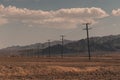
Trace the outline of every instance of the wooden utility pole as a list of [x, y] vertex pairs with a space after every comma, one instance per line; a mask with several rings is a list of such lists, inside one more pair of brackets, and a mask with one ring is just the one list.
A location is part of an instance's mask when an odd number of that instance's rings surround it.
[[42, 56], [44, 56], [44, 44], [42, 44], [41, 53], [42, 51]]
[[51, 48], [50, 50], [51, 46], [51, 43], [49, 39], [48, 42], [48, 47], [49, 57], [51, 57]]
[[64, 35], [61, 35], [61, 45], [62, 43], [61, 50], [61, 58], [63, 58], [64, 50]]
[[89, 23], [84, 23], [86, 24], [82, 24], [86, 26], [87, 27], [83, 30], [86, 30], [87, 34], [87, 42], [88, 52], [89, 60], [91, 60], [91, 58], [90, 47], [89, 34], [89, 29], [91, 29], [87, 26], [91, 24]]

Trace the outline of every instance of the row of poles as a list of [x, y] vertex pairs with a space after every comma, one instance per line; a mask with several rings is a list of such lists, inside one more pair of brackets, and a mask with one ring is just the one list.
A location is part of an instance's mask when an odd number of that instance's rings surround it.
[[[61, 58], [63, 58], [64, 50], [64, 35], [59, 36], [61, 37], [61, 46], [62, 44], [61, 49]], [[52, 41], [48, 40], [48, 46], [49, 50], [48, 48], [49, 56], [50, 58], [51, 56], [51, 48], [50, 50], [51, 46], [51, 42]]]
[[[86, 27], [86, 28], [82, 30], [86, 30], [87, 36], [87, 42], [88, 54], [89, 60], [91, 60], [90, 45], [89, 36], [89, 30], [92, 28], [89, 28], [90, 23], [84, 23], [83, 25], [87, 26]], [[64, 54], [63, 56], [64, 52], [64, 37], [66, 36], [62, 35], [60, 36], [61, 38], [61, 45], [62, 43], [61, 52], [61, 58], [63, 58]], [[50, 40], [48, 40], [49, 52], [49, 57], [51, 57], [51, 52], [50, 54], [51, 50], [50, 52], [51, 43]]]
[[[86, 26], [86, 28], [82, 30], [86, 30], [86, 33], [87, 33], [87, 47], [88, 49], [87, 49], [88, 50], [88, 56], [90, 61], [91, 60], [91, 53], [90, 52], [89, 30], [92, 28], [89, 28], [90, 23], [84, 23], [83, 25], [85, 25]], [[65, 36], [64, 35], [59, 36], [61, 37], [61, 58], [63, 58], [64, 57], [64, 38]], [[50, 40], [48, 40], [48, 52], [49, 52], [48, 56], [51, 57], [51, 41]], [[39, 54], [39, 51], [38, 51], [38, 54]], [[42, 55], [44, 55], [42, 54]], [[38, 50], [39, 50], [39, 49]]]

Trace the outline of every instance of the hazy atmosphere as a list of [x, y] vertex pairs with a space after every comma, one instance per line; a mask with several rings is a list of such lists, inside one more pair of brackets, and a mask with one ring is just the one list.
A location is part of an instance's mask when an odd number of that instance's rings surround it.
[[90, 36], [100, 36], [113, 35], [120, 34], [120, 0], [0, 0], [0, 48], [3, 48], [14, 45], [26, 45], [41, 42], [45, 42], [49, 39], [54, 40], [60, 40], [60, 35], [62, 34], [66, 35], [65, 39], [72, 40], [78, 40], [84, 38], [86, 38], [86, 32], [83, 30], [84, 26], [82, 23], [91, 22], [89, 23], [93, 23], [89, 26], [93, 28], [90, 31]]
[[0, 80], [120, 80], [120, 0], [0, 0]]

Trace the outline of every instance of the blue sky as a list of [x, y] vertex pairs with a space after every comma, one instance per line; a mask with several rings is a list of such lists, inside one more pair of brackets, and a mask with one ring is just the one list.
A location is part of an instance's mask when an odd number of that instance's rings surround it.
[[94, 24], [89, 26], [94, 28], [90, 31], [90, 36], [98, 36], [115, 35], [120, 34], [120, 8], [120, 0], [0, 0], [0, 5], [1, 3], [0, 10], [0, 48], [2, 48], [14, 45], [26, 45], [41, 42], [45, 42], [49, 39], [54, 40], [60, 40], [60, 36], [61, 34], [65, 34], [66, 35], [66, 39], [74, 40], [78, 40], [86, 37], [86, 32], [82, 30], [84, 26], [80, 24], [89, 21]]
[[20, 8], [24, 8], [35, 9], [50, 10], [58, 9], [63, 8], [71, 8], [75, 7], [73, 8], [79, 7], [77, 8], [82, 7], [97, 7], [104, 8], [104, 9], [109, 11], [110, 10], [114, 9], [115, 8], [119, 8], [119, 6], [120, 0], [0, 0], [0, 3], [6, 6], [12, 5]]

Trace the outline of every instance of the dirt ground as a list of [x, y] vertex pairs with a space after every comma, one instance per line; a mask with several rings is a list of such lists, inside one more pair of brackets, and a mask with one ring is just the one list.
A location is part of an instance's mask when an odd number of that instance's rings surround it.
[[0, 80], [120, 80], [120, 56], [110, 56], [102, 57], [104, 56], [95, 57], [91, 57], [93, 58], [89, 61], [87, 57], [81, 57], [77, 56], [79, 57], [63, 57], [65, 58], [55, 57], [50, 58], [42, 57], [0, 57]]

